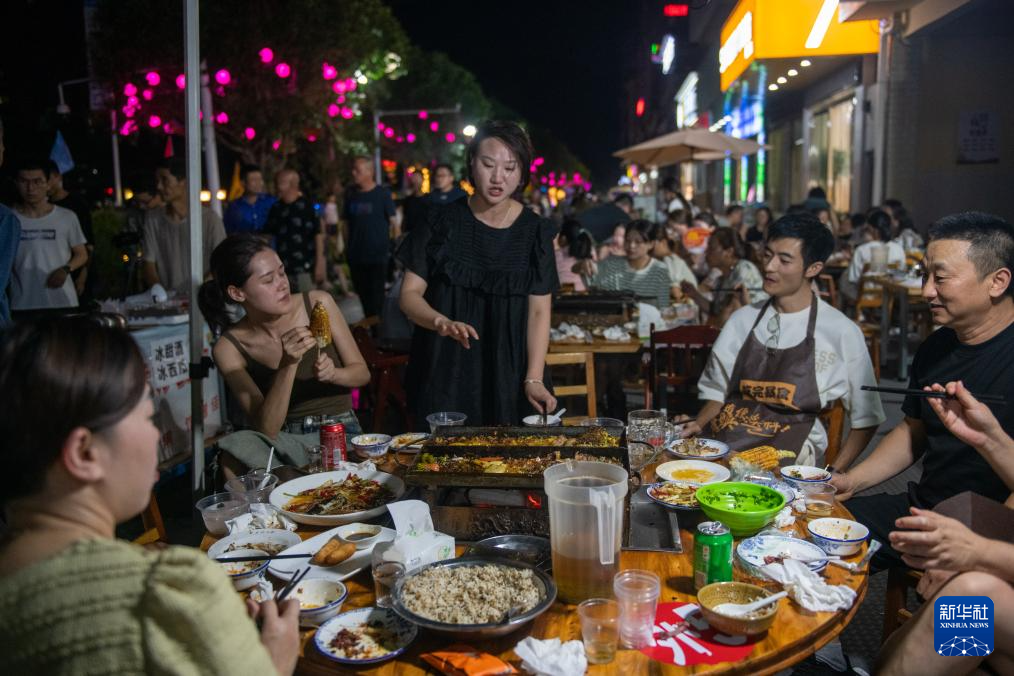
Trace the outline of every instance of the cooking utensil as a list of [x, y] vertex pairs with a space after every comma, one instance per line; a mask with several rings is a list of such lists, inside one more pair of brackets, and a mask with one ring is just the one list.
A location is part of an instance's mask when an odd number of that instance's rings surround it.
[[682, 553], [683, 551], [677, 513], [674, 509], [668, 509], [667, 512], [668, 519], [670, 526], [670, 530], [673, 546], [673, 551], [676, 553]]
[[276, 594], [275, 599], [276, 604], [282, 602], [296, 587], [310, 571], [310, 567], [307, 567], [295, 576]]
[[305, 553], [301, 554], [284, 554], [270, 555], [266, 554], [259, 556], [251, 556], [231, 558], [214, 558], [215, 561], [220, 563], [239, 562], [262, 561], [269, 561], [277, 559], [285, 559], [308, 558], [312, 557], [314, 553]]
[[[883, 393], [898, 394], [917, 397], [930, 398], [953, 399], [954, 397], [945, 392], [929, 391], [918, 389], [900, 388], [873, 386], [862, 385], [861, 390]], [[978, 394], [971, 394], [981, 402], [1002, 405], [1006, 404], [1006, 398], [998, 395]]]
[[830, 559], [829, 563], [846, 569], [852, 572], [860, 571], [872, 558], [875, 553], [883, 546], [878, 540], [870, 540], [866, 554], [857, 562], [848, 562], [837, 559]]

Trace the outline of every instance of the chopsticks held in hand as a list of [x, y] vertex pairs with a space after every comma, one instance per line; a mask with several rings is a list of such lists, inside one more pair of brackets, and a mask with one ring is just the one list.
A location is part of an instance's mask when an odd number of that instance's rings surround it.
[[313, 556], [313, 553], [305, 553], [301, 554], [283, 554], [271, 555], [267, 554], [261, 555], [255, 555], [232, 558], [224, 557], [216, 558], [215, 561], [221, 563], [240, 562], [267, 561], [279, 559], [286, 559], [309, 558]]
[[[934, 391], [928, 391], [919, 389], [899, 388], [872, 386], [865, 385], [860, 388], [866, 391], [870, 391], [883, 393], [898, 394], [927, 398], [953, 399], [954, 397], [946, 392]], [[982, 403], [1004, 405], [1007, 403], [1005, 397], [996, 395], [988, 395], [972, 394], [973, 397]]]
[[276, 594], [275, 599], [276, 604], [280, 604], [297, 586], [310, 571], [309, 566], [301, 571], [293, 575], [289, 582]]

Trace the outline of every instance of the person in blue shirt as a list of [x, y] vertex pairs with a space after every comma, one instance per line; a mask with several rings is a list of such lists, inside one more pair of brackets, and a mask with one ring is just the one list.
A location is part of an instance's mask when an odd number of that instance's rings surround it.
[[245, 165], [241, 170], [240, 178], [245, 192], [242, 197], [230, 203], [224, 214], [224, 223], [227, 234], [232, 234], [238, 232], [260, 232], [266, 223], [268, 212], [276, 201], [275, 197], [265, 193], [265, 183], [261, 167], [254, 165]]
[[[11, 277], [21, 232], [20, 222], [14, 213], [6, 206], [0, 205], [0, 329], [10, 324], [10, 310], [7, 290]], [[0, 166], [2, 166], [4, 152], [2, 119], [0, 122]]]

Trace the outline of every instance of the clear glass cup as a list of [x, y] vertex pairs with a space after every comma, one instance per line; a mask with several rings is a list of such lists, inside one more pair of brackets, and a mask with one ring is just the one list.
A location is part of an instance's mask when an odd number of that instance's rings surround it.
[[620, 641], [625, 648], [639, 648], [650, 644], [652, 639], [657, 605], [661, 589], [660, 579], [654, 572], [644, 570], [630, 569], [619, 572], [614, 578], [613, 589], [620, 611], [619, 626]]
[[228, 492], [238, 498], [244, 499], [247, 503], [267, 503], [270, 494], [279, 483], [279, 479], [275, 474], [265, 473], [263, 469], [252, 471], [245, 475], [231, 478], [225, 483], [225, 487]]
[[228, 533], [227, 521], [249, 511], [249, 503], [244, 499], [227, 492], [209, 495], [196, 502], [196, 507], [201, 513], [208, 532], [213, 535], [222, 536]]
[[395, 585], [405, 572], [405, 566], [399, 562], [379, 560], [373, 563], [372, 567], [375, 595], [375, 606], [385, 608], [392, 606], [391, 591]]
[[804, 484], [801, 488], [806, 509], [806, 516], [811, 519], [822, 518], [831, 516], [835, 502], [835, 497], [836, 491], [835, 487], [827, 483], [814, 483], [812, 484]]
[[580, 619], [582, 638], [587, 659], [590, 664], [606, 664], [612, 662], [615, 657], [619, 636], [619, 620], [620, 612], [618, 603], [613, 599], [593, 598], [580, 603], [577, 608], [578, 615]]
[[316, 473], [322, 471], [322, 461], [324, 446], [320, 445], [311, 445], [306, 447], [307, 462], [306, 469], [307, 473]]
[[439, 412], [428, 415], [425, 419], [430, 426], [431, 434], [435, 434], [438, 427], [445, 426], [463, 426], [467, 419], [466, 414], [455, 412]]
[[676, 434], [674, 428], [668, 424], [665, 412], [654, 410], [635, 410], [628, 414], [627, 439], [631, 470], [638, 471], [652, 462]]

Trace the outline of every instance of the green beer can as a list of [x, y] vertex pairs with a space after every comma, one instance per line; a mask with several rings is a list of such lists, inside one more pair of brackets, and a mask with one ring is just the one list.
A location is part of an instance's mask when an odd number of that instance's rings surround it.
[[695, 590], [699, 590], [703, 587], [714, 582], [733, 581], [733, 538], [728, 527], [717, 520], [699, 523], [694, 539], [694, 558], [693, 562]]

